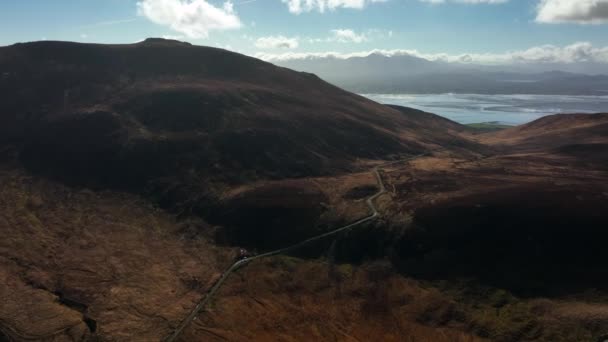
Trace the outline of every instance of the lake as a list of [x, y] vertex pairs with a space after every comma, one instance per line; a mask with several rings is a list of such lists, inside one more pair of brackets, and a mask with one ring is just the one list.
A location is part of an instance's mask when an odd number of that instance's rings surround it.
[[497, 122], [502, 124], [517, 125], [526, 123], [547, 115], [559, 113], [587, 113], [608, 112], [608, 96], [579, 96], [557, 95], [490, 95], [468, 94], [361, 94], [379, 103], [405, 106], [437, 114], [463, 124], [487, 122]]

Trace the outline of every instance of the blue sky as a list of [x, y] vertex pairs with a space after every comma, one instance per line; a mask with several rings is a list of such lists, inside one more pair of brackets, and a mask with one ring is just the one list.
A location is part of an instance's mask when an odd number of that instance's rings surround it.
[[[584, 52], [608, 64], [608, 0], [236, 0], [232, 2], [209, 0], [7, 0], [0, 2], [0, 45], [46, 39], [106, 43], [132, 43], [148, 37], [171, 37], [197, 44], [224, 47], [251, 55], [298, 54], [332, 52], [347, 54], [375, 50], [414, 50], [423, 55], [499, 55], [507, 53], [528, 51], [532, 48], [552, 45], [556, 54], [575, 43], [584, 43]], [[579, 54], [579, 47], [569, 54]]]

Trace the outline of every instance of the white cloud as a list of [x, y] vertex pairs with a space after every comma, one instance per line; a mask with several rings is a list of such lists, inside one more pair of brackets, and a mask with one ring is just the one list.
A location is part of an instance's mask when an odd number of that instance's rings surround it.
[[217, 7], [209, 3], [205, 0], [142, 0], [137, 2], [138, 14], [144, 16], [148, 19], [157, 24], [170, 27], [171, 29], [184, 35], [190, 38], [204, 38], [208, 37], [210, 31], [217, 30], [221, 30], [236, 29], [242, 26], [240, 20], [233, 9], [232, 3], [228, 1], [221, 7]]
[[181, 35], [163, 35], [162, 37], [163, 39], [172, 40], [176, 40], [180, 41], [185, 39], [185, 37]]
[[508, 2], [510, 0], [420, 0], [418, 1], [434, 4], [454, 3], [469, 4], [500, 4]]
[[538, 11], [536, 21], [543, 23], [568, 23], [593, 24], [608, 23], [608, 0], [540, 0], [537, 9]]
[[492, 54], [488, 53], [481, 54], [477, 53], [456, 54], [438, 53], [425, 53], [414, 50], [401, 49], [397, 50], [375, 50], [351, 53], [326, 52], [318, 53], [289, 53], [277, 54], [257, 53], [255, 57], [274, 62], [278, 62], [297, 59], [309, 59], [328, 58], [345, 59], [353, 57], [364, 57], [373, 54], [379, 54], [387, 56], [401, 56], [406, 55], [418, 57], [433, 61], [495, 65], [522, 64], [547, 63], [570, 63], [585, 62], [608, 63], [608, 47], [593, 47], [591, 43], [585, 42], [580, 42], [562, 47], [551, 45], [538, 46], [523, 50]]
[[371, 0], [282, 0], [282, 2], [287, 4], [288, 8], [291, 13], [298, 14], [305, 12], [317, 11], [323, 13], [327, 10], [333, 10], [340, 8], [362, 9], [369, 3], [374, 3], [383, 2], [385, 1]]
[[350, 42], [359, 43], [367, 41], [367, 37], [363, 34], [358, 34], [350, 29], [335, 29], [330, 31], [331, 32], [335, 41], [343, 43], [348, 43]]
[[334, 29], [329, 31], [330, 35], [324, 38], [305, 38], [306, 41], [310, 43], [359, 43], [366, 42], [374, 40], [382, 39], [386, 39], [392, 37], [393, 33], [392, 31], [386, 31], [378, 29], [369, 29], [363, 32], [359, 33], [351, 29]]
[[294, 49], [298, 47], [298, 38], [288, 38], [284, 36], [270, 36], [268, 37], [264, 37], [258, 38], [255, 42], [255, 46], [259, 49]]
[[267, 37], [262, 37], [257, 39], [255, 43], [255, 47], [262, 49], [278, 49], [276, 48], [292, 49], [297, 48], [299, 44], [298, 42], [298, 38], [288, 38], [284, 36], [269, 36]]
[[511, 58], [516, 62], [529, 62], [552, 63], [596, 62], [608, 63], [608, 47], [595, 48], [590, 42], [579, 42], [574, 44], [562, 47], [551, 45], [547, 45], [531, 48], [527, 50], [519, 52], [511, 53]]

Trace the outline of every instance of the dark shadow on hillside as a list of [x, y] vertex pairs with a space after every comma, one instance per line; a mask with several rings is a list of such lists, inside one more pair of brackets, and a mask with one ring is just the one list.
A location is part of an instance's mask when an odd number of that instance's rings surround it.
[[608, 220], [606, 215], [608, 208], [608, 195], [590, 189], [580, 189], [576, 191], [537, 187], [529, 189], [516, 189], [465, 198], [418, 210], [416, 215], [415, 226], [400, 242], [394, 260], [400, 270], [408, 275], [430, 279], [443, 279], [473, 277], [493, 286], [508, 289], [522, 296], [547, 295], [562, 295], [591, 289], [608, 290], [608, 278], [602, 270], [608, 257]]

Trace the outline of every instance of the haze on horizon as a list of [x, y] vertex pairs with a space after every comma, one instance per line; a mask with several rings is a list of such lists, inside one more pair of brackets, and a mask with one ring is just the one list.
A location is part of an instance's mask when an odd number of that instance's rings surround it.
[[415, 56], [431, 61], [463, 65], [517, 67], [529, 71], [561, 70], [593, 74], [608, 74], [608, 0], [297, 0], [242, 0], [236, 1], [192, 0], [113, 0], [80, 2], [59, 0], [51, 2], [12, 1], [0, 3], [0, 45], [39, 40], [60, 40], [103, 43], [134, 43], [148, 37], [161, 37], [189, 42], [198, 45], [216, 46], [275, 62], [324, 58], [343, 59], [354, 56], [367, 56], [373, 53], [389, 56]]

